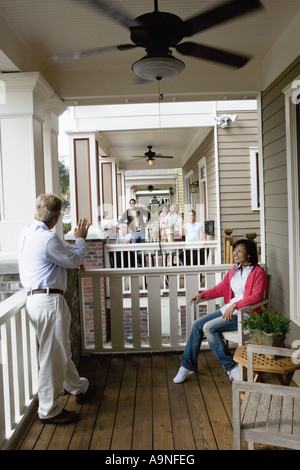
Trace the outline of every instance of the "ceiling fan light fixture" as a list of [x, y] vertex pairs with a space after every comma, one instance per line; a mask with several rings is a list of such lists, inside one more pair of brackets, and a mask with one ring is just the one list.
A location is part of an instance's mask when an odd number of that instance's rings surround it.
[[151, 166], [155, 164], [155, 163], [153, 159], [149, 159], [148, 162], [149, 166]]
[[137, 76], [143, 79], [148, 81], [152, 81], [175, 77], [185, 68], [185, 64], [180, 60], [174, 57], [145, 57], [132, 64], [132, 69]]

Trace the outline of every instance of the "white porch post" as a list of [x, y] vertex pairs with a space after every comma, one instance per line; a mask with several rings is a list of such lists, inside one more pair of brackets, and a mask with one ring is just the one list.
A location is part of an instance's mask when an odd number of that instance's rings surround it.
[[100, 159], [100, 184], [101, 188], [100, 197], [100, 209], [101, 219], [102, 225], [106, 227], [112, 223], [115, 223], [118, 219], [118, 213], [117, 208], [118, 204], [117, 185], [117, 167], [115, 159]]
[[43, 124], [45, 116], [44, 109], [45, 102], [53, 95], [53, 90], [43, 77], [38, 72], [16, 73], [1, 74], [0, 79], [5, 89], [5, 97], [0, 102], [0, 183], [1, 192], [0, 253], [16, 253], [20, 229], [34, 217], [35, 201], [38, 194], [45, 192], [45, 179], [43, 134]]
[[117, 197], [118, 205], [117, 203], [118, 208], [118, 212], [117, 217], [121, 216], [126, 209], [127, 205], [125, 191], [125, 170], [117, 170], [117, 176], [118, 180], [117, 185]]
[[44, 149], [45, 180], [45, 189], [46, 193], [53, 193], [59, 195], [60, 191], [58, 160], [58, 145], [59, 123], [59, 117], [66, 109], [65, 105], [57, 95], [53, 95], [45, 104], [45, 117], [43, 127]]
[[71, 216], [72, 228], [70, 236], [76, 226], [79, 218], [85, 217], [92, 223], [89, 232], [89, 237], [94, 239], [103, 238], [103, 232], [100, 225], [100, 182], [99, 155], [98, 151], [100, 134], [96, 131], [89, 132], [73, 131], [68, 131], [69, 138], [70, 158], [70, 184]]
[[[57, 95], [53, 95], [45, 104], [45, 118], [43, 126], [44, 167], [45, 175], [45, 192], [60, 195], [59, 169], [58, 164], [58, 145], [59, 123], [59, 117], [66, 109], [65, 105]], [[62, 219], [56, 227], [56, 231], [61, 238], [63, 237], [63, 232]]]

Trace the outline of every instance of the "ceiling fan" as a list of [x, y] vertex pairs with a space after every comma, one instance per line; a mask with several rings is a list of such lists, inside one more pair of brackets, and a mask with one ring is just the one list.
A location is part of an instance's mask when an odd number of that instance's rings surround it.
[[157, 158], [173, 158], [173, 156], [167, 156], [159, 154], [157, 154], [151, 150], [152, 148], [152, 146], [147, 146], [149, 150], [146, 152], [145, 152], [144, 156], [133, 156], [133, 158], [135, 158], [144, 159], [146, 156], [146, 160], [150, 166], [154, 165], [156, 157]]
[[211, 61], [239, 68], [243, 66], [249, 61], [250, 57], [196, 43], [190, 41], [182, 42], [182, 38], [186, 38], [232, 19], [262, 8], [260, 0], [230, 0], [184, 21], [175, 14], [158, 11], [158, 0], [154, 0], [154, 11], [139, 16], [135, 19], [130, 18], [126, 13], [114, 7], [106, 0], [79, 0], [85, 3], [89, 3], [116, 21], [130, 30], [131, 44], [126, 44], [109, 47], [98, 48], [70, 53], [57, 55], [52, 58], [58, 62], [62, 62], [87, 56], [115, 50], [124, 51], [140, 47], [145, 48], [146, 56], [134, 63], [131, 67], [137, 76], [145, 80], [153, 81], [176, 76], [184, 69], [185, 65], [182, 61], [174, 57], [170, 48], [174, 49], [181, 54]]
[[158, 188], [154, 188], [151, 184], [147, 186], [148, 191], [151, 192], [154, 190], [159, 191], [161, 190]]

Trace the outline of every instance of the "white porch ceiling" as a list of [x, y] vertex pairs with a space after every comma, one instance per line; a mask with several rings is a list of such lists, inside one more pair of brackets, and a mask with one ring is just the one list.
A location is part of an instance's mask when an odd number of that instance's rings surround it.
[[[195, 138], [200, 142], [204, 139], [211, 128], [201, 128], [191, 127], [189, 128], [182, 128], [164, 129], [160, 132], [159, 129], [153, 129], [118, 131], [108, 131], [104, 133], [104, 137], [112, 150], [114, 155], [116, 155], [119, 161], [119, 169], [132, 170], [145, 168], [149, 169], [174, 168], [181, 168], [184, 164], [186, 159], [191, 156], [189, 151]], [[147, 145], [153, 145], [152, 151], [158, 154], [174, 156], [174, 159], [156, 159], [154, 164], [151, 168], [144, 159], [133, 158], [134, 155], [141, 156], [148, 150]]]
[[[136, 102], [155, 99], [157, 92], [156, 83], [140, 85], [136, 83], [135, 75], [131, 69], [131, 64], [145, 55], [142, 48], [124, 52], [111, 52], [61, 64], [54, 63], [52, 59], [53, 55], [72, 51], [130, 43], [129, 30], [102, 13], [97, 9], [81, 0], [0, 0], [0, 50], [22, 71], [40, 70], [61, 98], [68, 101], [89, 102], [90, 104], [120, 102], [127, 100]], [[235, 93], [255, 93], [261, 89], [261, 60], [300, 10], [300, 0], [261, 0], [265, 10], [260, 10], [225, 23], [193, 36], [192, 41], [253, 56], [252, 60], [240, 70], [233, 70], [228, 67], [174, 53], [177, 57], [185, 62], [185, 69], [177, 78], [166, 80], [162, 85], [163, 94], [182, 100], [202, 99], [211, 94], [228, 95]], [[186, 19], [224, 2], [224, 0], [158, 0], [159, 11], [167, 11]], [[110, 0], [111, 4], [124, 10], [134, 18], [144, 13], [153, 11], [153, 0]], [[0, 54], [0, 70], [9, 71], [9, 65], [4, 64], [3, 68]]]
[[[138, 84], [134, 73], [131, 69], [132, 63], [144, 56], [144, 50], [140, 48], [124, 52], [111, 52], [60, 64], [52, 60], [53, 55], [72, 51], [130, 43], [129, 31], [95, 8], [80, 0], [0, 0], [0, 72], [40, 71], [56, 92], [68, 105], [136, 103], [157, 102], [157, 83]], [[184, 61], [185, 69], [178, 77], [161, 81], [161, 89], [165, 101], [198, 101], [214, 99], [254, 98], [262, 88], [263, 78], [262, 60], [300, 12], [300, 0], [261, 0], [265, 10], [255, 12], [204, 31], [191, 37], [195, 42], [252, 56], [252, 60], [239, 70], [174, 53], [176, 57]], [[175, 155], [179, 162], [199, 129], [186, 128], [181, 130], [168, 129], [159, 135], [157, 130], [123, 131], [110, 132], [106, 137], [115, 153], [123, 151], [126, 167], [133, 165], [128, 156], [147, 151], [147, 145], [153, 145], [154, 152]], [[175, 14], [185, 20], [224, 2], [224, 0], [158, 0], [159, 10]], [[111, 4], [124, 10], [133, 18], [154, 10], [153, 0], [110, 0]], [[174, 160], [159, 160], [159, 166], [175, 164]]]

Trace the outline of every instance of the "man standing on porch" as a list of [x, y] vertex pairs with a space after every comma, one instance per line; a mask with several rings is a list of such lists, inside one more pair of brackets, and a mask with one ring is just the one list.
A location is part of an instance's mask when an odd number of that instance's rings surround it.
[[39, 345], [39, 378], [38, 393], [39, 405], [38, 412], [40, 420], [43, 424], [67, 424], [78, 420], [78, 415], [74, 412], [68, 411], [62, 408], [57, 399], [62, 389], [75, 395], [77, 403], [83, 403], [94, 390], [94, 386], [90, 385], [87, 379], [80, 377], [71, 358], [71, 350], [69, 337], [71, 317], [67, 303], [63, 295], [67, 286], [67, 275], [66, 268], [83, 268], [82, 263], [85, 252], [85, 241], [89, 227], [86, 219], [81, 219], [74, 231], [76, 241], [72, 249], [66, 246], [56, 233], [51, 231], [59, 221], [62, 207], [61, 201], [57, 196], [50, 194], [40, 194], [36, 202], [36, 213], [34, 222], [24, 227], [19, 240], [19, 266], [21, 282], [27, 291], [26, 311], [35, 329]]

